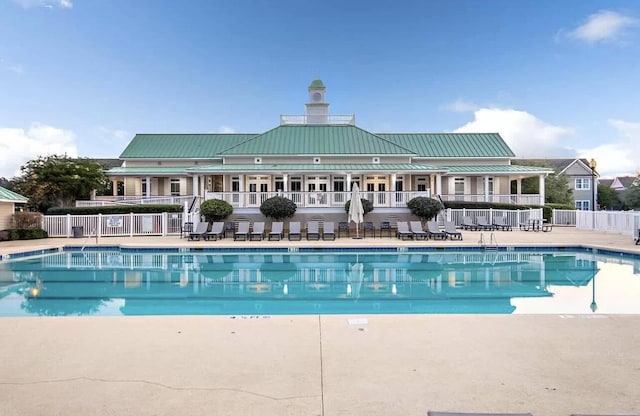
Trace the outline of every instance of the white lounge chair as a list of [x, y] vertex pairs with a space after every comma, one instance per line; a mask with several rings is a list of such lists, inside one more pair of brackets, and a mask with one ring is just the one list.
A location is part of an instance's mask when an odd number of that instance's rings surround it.
[[238, 228], [234, 233], [234, 241], [241, 240], [245, 240], [245, 241], [249, 239], [249, 222], [247, 221], [242, 221], [238, 223]]
[[411, 221], [410, 224], [410, 229], [413, 234], [414, 239], [427, 239], [428, 237], [428, 233], [424, 231], [422, 224], [420, 221]]
[[268, 235], [268, 240], [281, 240], [283, 237], [283, 222], [273, 222], [271, 228], [271, 230]]

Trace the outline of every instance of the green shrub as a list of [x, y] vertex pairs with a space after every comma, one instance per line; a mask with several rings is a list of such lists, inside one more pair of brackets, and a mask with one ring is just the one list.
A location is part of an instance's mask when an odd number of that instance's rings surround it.
[[432, 198], [424, 197], [416, 197], [407, 202], [407, 206], [412, 214], [420, 218], [424, 221], [428, 221], [436, 217], [440, 211], [444, 208], [443, 204], [438, 200]]
[[12, 215], [11, 222], [11, 227], [15, 229], [39, 229], [42, 225], [42, 214], [37, 212], [17, 212]]
[[200, 206], [200, 212], [205, 218], [207, 222], [219, 221], [226, 218], [233, 213], [233, 209], [232, 205], [225, 201], [218, 199], [211, 199], [203, 202]]
[[298, 206], [291, 200], [285, 197], [279, 196], [275, 196], [266, 200], [261, 204], [260, 209], [261, 212], [264, 216], [272, 218], [275, 220], [281, 220], [287, 218], [293, 217]]
[[[363, 208], [363, 216], [370, 212], [374, 210], [374, 206], [372, 202], [367, 199], [363, 198], [361, 198], [361, 200]], [[350, 200], [346, 202], [345, 206], [345, 210], [348, 214], [349, 212], [350, 206], [351, 200]]]
[[180, 205], [156, 204], [146, 204], [142, 205], [115, 205], [92, 207], [58, 207], [47, 210], [46, 215], [65, 215], [69, 214], [74, 215], [91, 215], [104, 214], [109, 215], [118, 214], [143, 213], [183, 212], [183, 207]]
[[45, 230], [41, 229], [36, 229], [32, 228], [28, 229], [19, 229], [13, 228], [13, 229], [2, 230], [2, 239], [11, 240], [28, 240], [37, 239], [48, 238], [48, 234]]

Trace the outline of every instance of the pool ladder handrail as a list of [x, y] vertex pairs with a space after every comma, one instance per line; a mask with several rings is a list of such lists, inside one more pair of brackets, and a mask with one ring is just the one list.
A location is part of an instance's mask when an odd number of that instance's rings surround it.
[[489, 242], [487, 243], [484, 238], [484, 233], [481, 233], [480, 236], [479, 245], [485, 249], [486, 250], [496, 250], [498, 249], [498, 245], [497, 240], [493, 232], [491, 234], [490, 232]]
[[96, 228], [94, 227], [85, 240], [82, 246], [80, 251], [83, 252], [89, 239], [94, 235], [96, 239], [96, 246], [98, 243], [98, 237]]

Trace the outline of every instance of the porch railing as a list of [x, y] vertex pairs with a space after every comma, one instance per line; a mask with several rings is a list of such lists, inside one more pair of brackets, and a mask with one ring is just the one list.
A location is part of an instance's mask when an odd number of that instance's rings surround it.
[[[339, 208], [344, 207], [345, 203], [351, 199], [351, 192], [258, 192], [254, 193], [238, 192], [217, 192], [215, 193], [207, 193], [204, 199], [220, 199], [229, 203], [235, 208], [249, 208], [260, 207], [263, 202], [268, 199], [275, 196], [283, 196], [293, 201], [300, 208]], [[423, 192], [413, 191], [409, 192], [391, 191], [384, 192], [374, 191], [361, 191], [361, 197], [368, 200], [373, 203], [374, 207], [392, 207], [405, 208], [408, 201], [415, 197], [420, 196], [431, 197], [428, 191]]]
[[441, 196], [442, 200], [447, 201], [483, 202], [501, 203], [523, 205], [541, 205], [541, 199], [539, 194], [493, 194], [488, 196], [488, 198], [483, 194], [466, 194], [462, 195], [454, 194], [442, 194]]
[[139, 195], [135, 195], [131, 196], [99, 197], [94, 200], [83, 200], [76, 201], [76, 207], [106, 206], [119, 205], [138, 205], [149, 204], [172, 205], [182, 205], [186, 202], [192, 201], [194, 197], [192, 195], [184, 196], [151, 196], [147, 197]]

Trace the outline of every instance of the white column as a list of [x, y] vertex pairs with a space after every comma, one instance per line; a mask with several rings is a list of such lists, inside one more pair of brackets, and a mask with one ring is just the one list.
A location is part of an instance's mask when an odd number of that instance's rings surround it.
[[541, 174], [539, 177], [539, 188], [540, 200], [539, 205], [543, 206], [545, 203], [545, 175]]
[[146, 182], [146, 188], [145, 197], [148, 198], [150, 197], [151, 193], [151, 178], [152, 177], [148, 176], [145, 178]]
[[484, 202], [489, 202], [489, 176], [484, 176]]
[[284, 187], [283, 192], [288, 192], [288, 175], [289, 174], [285, 173], [283, 175], [283, 185]]
[[239, 207], [244, 207], [245, 205], [245, 196], [246, 194], [244, 185], [244, 181], [245, 175], [240, 174], [239, 177], [239, 188], [240, 192], [239, 201]]
[[350, 192], [351, 190], [351, 173], [347, 173], [346, 177], [347, 185], [347, 191]]
[[199, 194], [199, 177], [200, 176], [196, 175], [192, 177], [192, 190], [193, 196], [198, 196]]
[[391, 191], [394, 192], [396, 191], [396, 186], [397, 174], [393, 173], [391, 176]]
[[441, 195], [442, 193], [442, 175], [440, 174], [436, 174], [436, 186], [435, 184], [436, 189], [436, 193], [437, 195]]
[[116, 179], [112, 180], [111, 179], [112, 185], [112, 196], [117, 196], [118, 188], [118, 180]]

